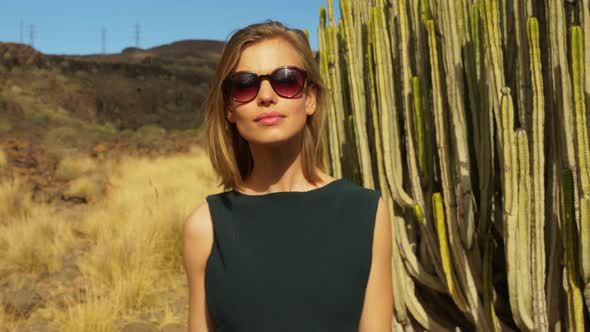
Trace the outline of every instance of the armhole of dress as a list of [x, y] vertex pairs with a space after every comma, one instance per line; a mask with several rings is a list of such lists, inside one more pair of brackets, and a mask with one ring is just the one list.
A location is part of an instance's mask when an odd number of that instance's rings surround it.
[[[216, 241], [217, 236], [216, 232], [215, 217], [213, 211], [214, 199], [210, 196], [207, 196], [206, 200], [208, 208], [212, 226], [212, 235], [213, 239], [212, 244], [206, 263], [204, 275], [205, 289], [207, 289], [208, 276], [210, 272], [210, 266], [216, 252], [217, 240]], [[211, 308], [209, 299], [211, 295], [210, 293], [206, 291], [206, 296], [205, 300], [208, 306], [210, 312], [209, 313], [211, 316]]]
[[368, 271], [370, 275], [372, 265], [373, 255], [373, 250], [374, 242], [376, 227], [376, 222], [377, 214], [379, 206], [379, 202], [381, 195], [380, 191], [372, 190], [370, 192], [369, 206], [370, 208], [369, 213], [370, 219], [369, 217], [370, 225], [369, 241], [368, 260]]
[[367, 215], [368, 227], [367, 236], [368, 242], [366, 258], [366, 275], [362, 277], [364, 280], [364, 284], [362, 288], [362, 302], [360, 312], [358, 317], [359, 324], [362, 317], [362, 311], [364, 307], [364, 303], [366, 298], [367, 289], [369, 284], [369, 280], [372, 267], [373, 255], [373, 247], [376, 225], [376, 221], [379, 202], [381, 195], [380, 191], [372, 190], [367, 190]]

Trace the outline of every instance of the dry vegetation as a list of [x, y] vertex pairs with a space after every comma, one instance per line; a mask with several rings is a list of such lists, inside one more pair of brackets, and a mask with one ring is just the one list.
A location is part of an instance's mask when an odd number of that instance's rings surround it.
[[0, 149], [0, 169], [1, 169], [5, 167], [7, 163], [6, 156], [3, 150]]
[[[69, 192], [82, 191], [84, 196], [92, 198], [86, 204], [68, 205], [38, 203], [32, 200], [28, 187], [17, 178], [0, 181], [0, 275], [0, 301], [6, 310], [0, 310], [0, 331], [36, 330], [34, 326], [42, 326], [51, 331], [117, 331], [131, 322], [141, 322], [161, 328], [166, 325], [181, 328], [186, 324], [187, 294], [186, 279], [182, 266], [182, 224], [192, 209], [209, 194], [219, 191], [208, 160], [201, 148], [195, 147], [190, 153], [159, 157], [155, 159], [130, 157], [118, 160], [108, 159], [99, 162], [83, 155], [66, 156], [57, 163], [56, 176], [70, 182]], [[28, 305], [16, 304], [14, 298], [29, 300]]]
[[202, 202], [207, 194], [219, 191], [207, 159], [199, 146], [200, 108], [224, 42], [186, 40], [150, 49], [128, 49], [119, 54], [84, 56], [45, 55], [26, 45], [0, 42], [0, 331], [118, 331], [126, 327], [134, 331], [160, 330], [164, 332], [182, 331], [186, 321], [187, 291], [181, 253], [182, 224], [192, 208]]

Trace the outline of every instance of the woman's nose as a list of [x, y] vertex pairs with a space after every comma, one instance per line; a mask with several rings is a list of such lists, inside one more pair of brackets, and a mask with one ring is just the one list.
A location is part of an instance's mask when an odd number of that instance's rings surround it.
[[276, 102], [277, 96], [270, 83], [268, 80], [262, 80], [260, 88], [258, 94], [258, 102], [261, 104], [265, 104], [273, 102]]

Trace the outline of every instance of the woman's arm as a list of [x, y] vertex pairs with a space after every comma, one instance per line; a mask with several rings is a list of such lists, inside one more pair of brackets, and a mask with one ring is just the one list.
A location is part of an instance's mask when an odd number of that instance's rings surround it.
[[184, 224], [183, 247], [184, 264], [188, 282], [189, 292], [188, 332], [213, 332], [214, 328], [210, 317], [208, 311], [205, 294], [205, 285], [204, 281], [206, 264], [213, 244], [213, 227], [207, 202], [197, 207]]
[[389, 212], [385, 200], [381, 197], [378, 202], [373, 239], [372, 258], [370, 271], [359, 328], [359, 332], [392, 332], [393, 306], [392, 273], [392, 230]]

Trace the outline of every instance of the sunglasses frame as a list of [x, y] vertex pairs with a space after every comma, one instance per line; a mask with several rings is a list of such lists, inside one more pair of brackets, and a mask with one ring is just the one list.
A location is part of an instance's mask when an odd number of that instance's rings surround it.
[[[247, 103], [255, 99], [259, 92], [263, 78], [268, 80], [274, 92], [279, 96], [283, 98], [290, 99], [296, 98], [299, 95], [305, 90], [306, 84], [308, 82], [307, 75], [306, 71], [296, 66], [290, 65], [285, 65], [279, 67], [275, 69], [269, 74], [259, 75], [253, 72], [249, 71], [240, 71], [230, 74], [227, 78], [223, 80], [223, 90], [226, 95], [230, 96], [232, 100], [241, 103]], [[302, 74], [303, 78], [303, 84], [299, 92], [293, 96], [289, 97], [284, 96], [277, 92], [273, 84], [272, 76], [278, 71], [283, 69], [290, 69], [295, 70]], [[237, 100], [231, 96], [231, 85], [233, 77], [239, 74], [251, 74], [256, 76], [258, 83], [258, 88], [256, 93], [250, 100], [244, 101]]]

